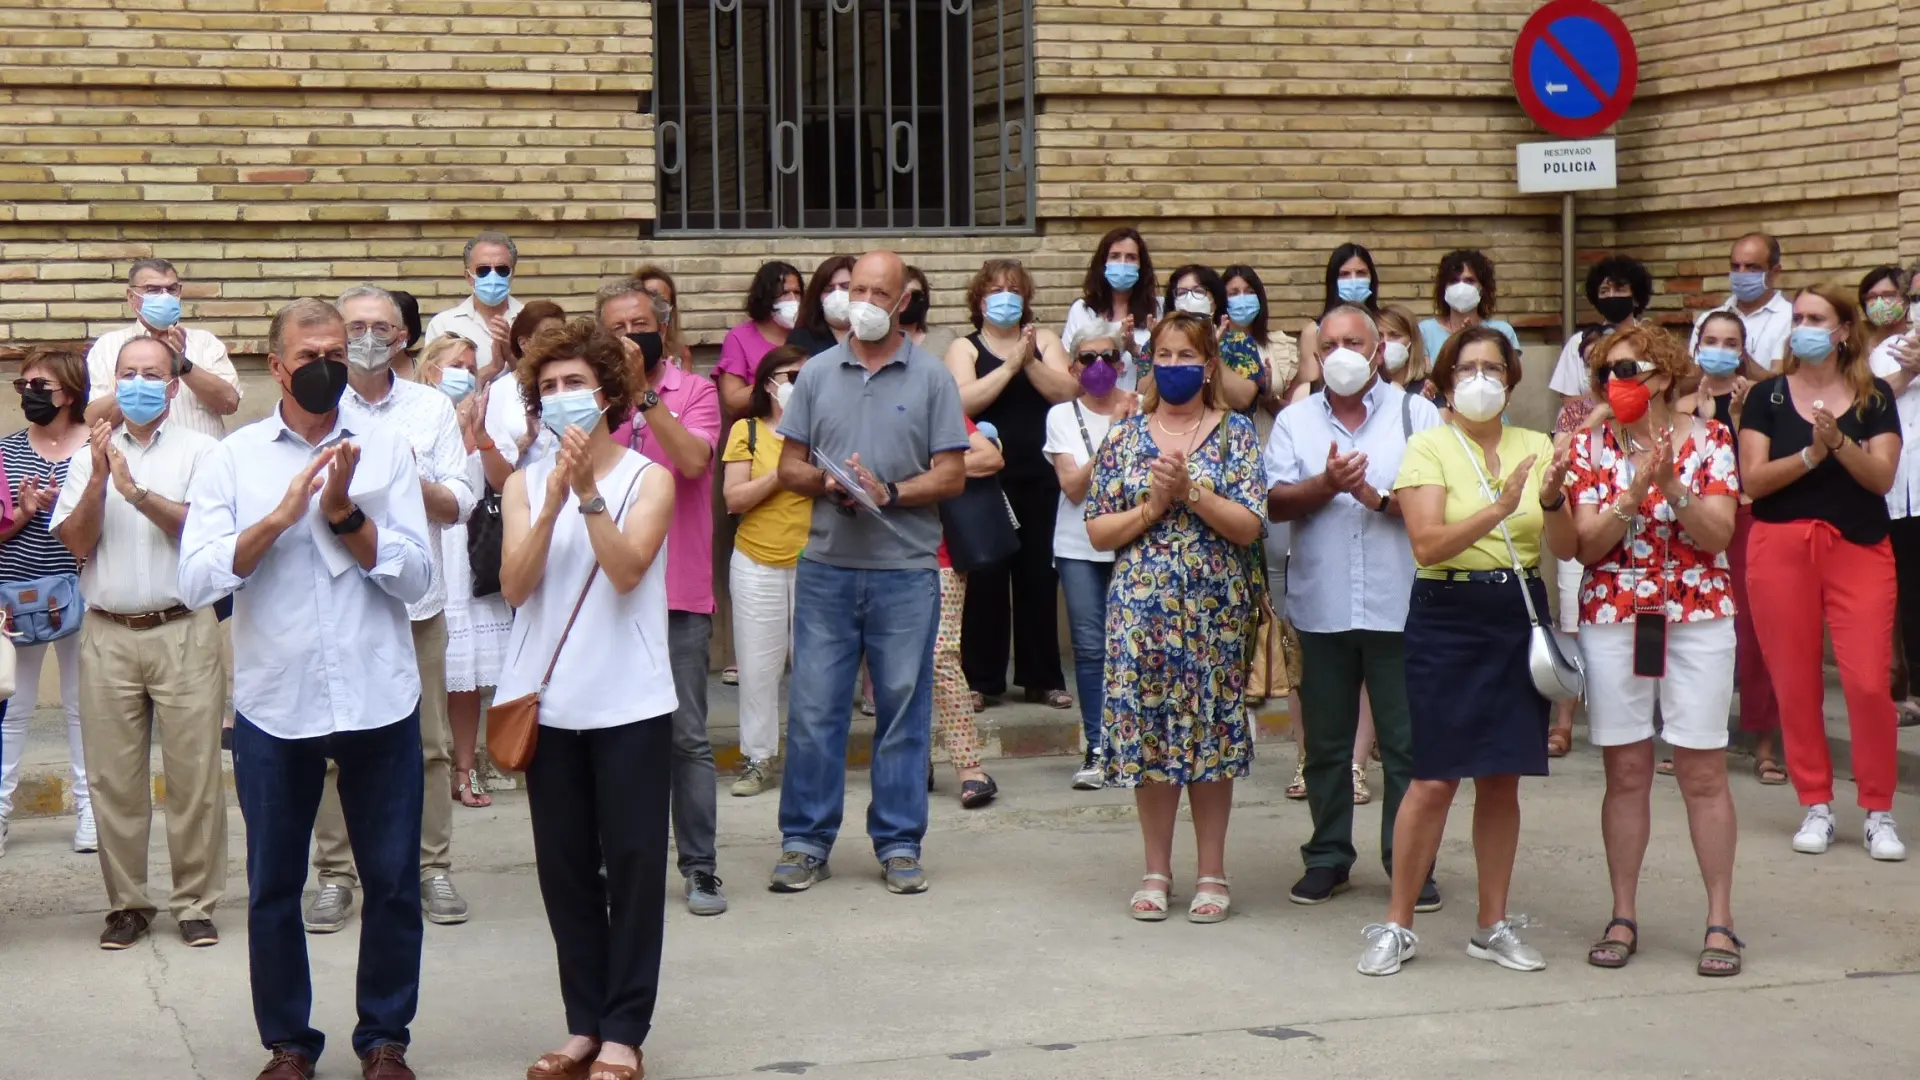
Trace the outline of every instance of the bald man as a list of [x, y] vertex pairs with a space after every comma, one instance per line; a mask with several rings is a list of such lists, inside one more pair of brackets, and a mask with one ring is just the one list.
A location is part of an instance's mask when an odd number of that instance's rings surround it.
[[940, 359], [915, 345], [899, 331], [898, 317], [907, 300], [905, 264], [894, 252], [876, 251], [861, 257], [851, 274], [848, 340], [813, 357], [802, 370], [778, 430], [784, 441], [778, 474], [781, 487], [815, 500], [809, 539], [796, 571], [787, 758], [781, 800], [782, 853], [769, 882], [775, 892], [800, 892], [829, 877], [828, 858], [842, 821], [850, 708], [863, 655], [872, 676], [876, 706], [868, 829], [886, 886], [894, 893], [920, 893], [928, 887], [919, 860], [927, 822], [926, 790], [932, 707], [933, 651], [939, 613], [938, 553], [943, 535], [937, 505], [962, 491], [968, 435], [957, 386]]

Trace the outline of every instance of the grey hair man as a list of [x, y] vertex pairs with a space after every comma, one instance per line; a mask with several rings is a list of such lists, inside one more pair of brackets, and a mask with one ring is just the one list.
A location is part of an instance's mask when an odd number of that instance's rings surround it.
[[514, 275], [518, 268], [516, 243], [505, 233], [484, 230], [466, 243], [463, 253], [463, 274], [469, 294], [460, 304], [437, 313], [429, 322], [423, 334], [423, 345], [445, 334], [457, 334], [475, 342], [480, 384], [484, 385], [495, 377], [509, 360], [505, 348], [512, 322], [524, 305], [512, 292]]
[[117, 425], [121, 420], [115, 398], [116, 366], [123, 345], [136, 338], [155, 337], [181, 356], [180, 394], [171, 407], [173, 425], [201, 432], [219, 440], [225, 433], [225, 417], [237, 412], [242, 396], [237, 373], [222, 341], [208, 330], [182, 324], [184, 287], [176, 268], [165, 258], [136, 259], [129, 269], [126, 299], [135, 316], [134, 324], [99, 336], [85, 358], [90, 389], [87, 422], [105, 421]]

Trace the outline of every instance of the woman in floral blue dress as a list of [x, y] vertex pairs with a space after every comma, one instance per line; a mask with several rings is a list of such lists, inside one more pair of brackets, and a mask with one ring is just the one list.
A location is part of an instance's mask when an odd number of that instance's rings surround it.
[[1134, 789], [1146, 850], [1146, 875], [1130, 906], [1134, 919], [1157, 921], [1167, 918], [1173, 836], [1182, 789], [1188, 790], [1198, 848], [1198, 886], [1187, 916], [1194, 922], [1222, 922], [1230, 909], [1223, 854], [1234, 778], [1246, 775], [1252, 759], [1251, 718], [1242, 694], [1257, 627], [1256, 546], [1262, 534], [1265, 497], [1255, 430], [1250, 420], [1226, 407], [1213, 328], [1206, 319], [1179, 313], [1158, 322], [1151, 339], [1153, 380], [1143, 386], [1142, 412], [1113, 428], [1094, 467], [1087, 504], [1088, 532], [1094, 548], [1118, 552], [1109, 590], [1103, 743], [1107, 783]]

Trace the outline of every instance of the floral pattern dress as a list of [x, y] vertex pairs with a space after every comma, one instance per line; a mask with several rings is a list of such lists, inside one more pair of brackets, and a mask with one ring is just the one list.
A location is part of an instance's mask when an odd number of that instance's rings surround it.
[[[1247, 667], [1258, 626], [1258, 547], [1236, 548], [1184, 504], [1178, 504], [1143, 535], [1117, 553], [1108, 596], [1102, 742], [1107, 784], [1120, 788], [1151, 781], [1183, 785], [1246, 776], [1253, 757], [1251, 718], [1244, 696]], [[1159, 454], [1144, 415], [1118, 423], [1103, 445], [1092, 474], [1086, 512], [1088, 519], [1133, 509], [1147, 500], [1151, 464]], [[1254, 424], [1244, 416], [1232, 413], [1188, 455], [1201, 484], [1264, 518], [1265, 491]]]

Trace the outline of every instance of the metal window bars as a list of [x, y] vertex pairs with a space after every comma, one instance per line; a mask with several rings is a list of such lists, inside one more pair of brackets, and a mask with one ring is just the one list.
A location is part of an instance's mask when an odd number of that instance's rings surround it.
[[657, 79], [654, 97], [660, 193], [654, 235], [1028, 232], [1034, 228], [1030, 0], [657, 0], [655, 11]]

